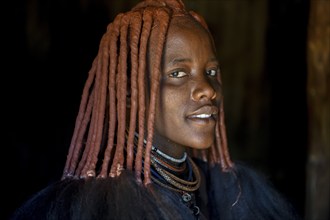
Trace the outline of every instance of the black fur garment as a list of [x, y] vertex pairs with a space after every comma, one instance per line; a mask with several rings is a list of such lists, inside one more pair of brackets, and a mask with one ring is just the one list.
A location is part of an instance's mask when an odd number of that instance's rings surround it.
[[[35, 195], [13, 214], [12, 220], [50, 219], [59, 220], [71, 219], [82, 220], [115, 220], [138, 219], [155, 220], [159, 219], [178, 220], [196, 219], [196, 217], [188, 207], [182, 203], [180, 194], [153, 184], [145, 187], [136, 182], [133, 173], [125, 170], [119, 177], [102, 179], [69, 179], [57, 182], [47, 187]], [[221, 172], [219, 166], [208, 168], [207, 163], [196, 161], [203, 177], [201, 186], [196, 195], [196, 201], [201, 213], [197, 219], [250, 220], [291, 220], [300, 219], [293, 208], [267, 181], [264, 177], [253, 170], [237, 163], [232, 171], [227, 173]]]

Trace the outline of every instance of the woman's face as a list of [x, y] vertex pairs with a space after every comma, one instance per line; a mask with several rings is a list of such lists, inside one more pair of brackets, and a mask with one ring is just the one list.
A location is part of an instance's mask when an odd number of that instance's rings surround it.
[[160, 94], [156, 109], [155, 128], [155, 141], [157, 145], [157, 139], [167, 141], [160, 141], [161, 144], [172, 143], [167, 146], [162, 146], [162, 148], [170, 147], [174, 144], [184, 147], [190, 147], [198, 149], [204, 149], [210, 147], [214, 140], [216, 120], [219, 109], [221, 88], [216, 76], [220, 73], [219, 64], [216, 58], [215, 50], [211, 40], [207, 32], [199, 26], [187, 19], [180, 23], [172, 21], [168, 34], [164, 50], [163, 65], [163, 69], [160, 84]]

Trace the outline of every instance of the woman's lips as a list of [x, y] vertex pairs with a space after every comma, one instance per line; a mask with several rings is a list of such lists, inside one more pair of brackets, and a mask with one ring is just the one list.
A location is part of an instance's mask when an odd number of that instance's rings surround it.
[[218, 108], [215, 106], [210, 105], [206, 105], [199, 108], [195, 111], [187, 116], [188, 119], [198, 123], [199, 124], [207, 124], [211, 122], [214, 122], [218, 112]]
[[206, 105], [199, 108], [187, 116], [189, 118], [201, 118], [201, 119], [205, 118], [209, 118], [213, 116], [213, 115], [217, 115], [218, 111], [218, 108], [216, 106], [210, 105]]

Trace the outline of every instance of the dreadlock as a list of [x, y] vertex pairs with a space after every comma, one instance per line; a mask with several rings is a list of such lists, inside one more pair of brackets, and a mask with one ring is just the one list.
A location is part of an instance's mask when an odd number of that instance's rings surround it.
[[[144, 184], [151, 183], [150, 170], [150, 156], [152, 145], [155, 115], [156, 102], [159, 91], [159, 86], [161, 71], [161, 61], [168, 28], [172, 17], [177, 16], [187, 16], [196, 21], [209, 32], [207, 25], [201, 16], [192, 11], [188, 12], [181, 0], [144, 0], [135, 6], [131, 11], [117, 15], [112, 23], [108, 25], [107, 29], [100, 42], [98, 54], [94, 60], [84, 87], [81, 101], [63, 175], [63, 178], [72, 177], [84, 178], [89, 177], [97, 177], [102, 178], [119, 176], [123, 168], [134, 171], [138, 181], [142, 181], [142, 173]], [[222, 102], [215, 131], [215, 140], [210, 149], [202, 150], [189, 150], [191, 155], [213, 164], [220, 163], [224, 172], [233, 166], [228, 153], [224, 118], [223, 97], [221, 97]], [[155, 42], [156, 48], [151, 71], [147, 69], [149, 42]], [[139, 134], [136, 149], [134, 149], [135, 133]], [[144, 146], [144, 137], [146, 137], [146, 146]], [[126, 111], [129, 104], [130, 113]], [[218, 81], [221, 82], [220, 75]]]

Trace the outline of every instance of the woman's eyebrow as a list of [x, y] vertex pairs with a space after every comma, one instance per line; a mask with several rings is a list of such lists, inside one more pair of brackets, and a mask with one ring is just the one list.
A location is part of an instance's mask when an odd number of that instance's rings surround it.
[[[180, 63], [184, 63], [191, 62], [193, 61], [189, 58], [174, 58], [168, 63], [174, 65]], [[213, 58], [210, 58], [208, 62], [217, 62], [218, 64], [218, 59], [215, 57], [211, 57]]]
[[215, 57], [213, 57], [209, 59], [209, 62], [217, 62], [218, 64], [218, 59]]
[[189, 58], [176, 58], [172, 59], [169, 63], [169, 64], [174, 65], [180, 63], [184, 63], [191, 62], [193, 61]]

